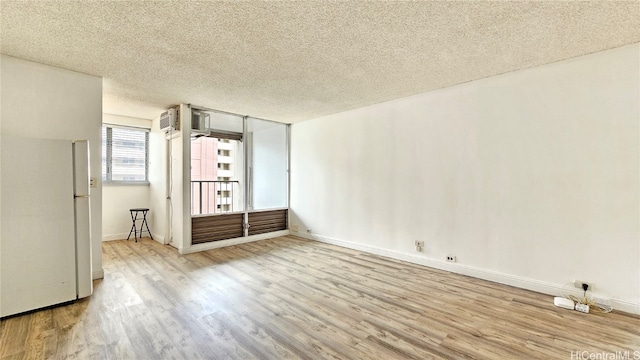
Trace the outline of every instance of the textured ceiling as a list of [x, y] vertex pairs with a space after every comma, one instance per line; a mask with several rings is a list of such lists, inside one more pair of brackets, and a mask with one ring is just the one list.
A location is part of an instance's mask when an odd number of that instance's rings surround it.
[[554, 2], [275, 2], [105, 1], [58, 2], [1, 0], [1, 51], [5, 54], [76, 71], [104, 77], [104, 112], [144, 118], [156, 118], [168, 105], [187, 103], [285, 122], [295, 122], [419, 93], [493, 75], [531, 67], [640, 41], [640, 2], [600, 2], [578, 1]]

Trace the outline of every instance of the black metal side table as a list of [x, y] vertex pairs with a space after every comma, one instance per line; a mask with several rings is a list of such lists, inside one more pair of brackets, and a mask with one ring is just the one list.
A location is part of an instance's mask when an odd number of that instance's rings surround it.
[[[127, 238], [128, 241], [132, 232], [134, 235], [135, 242], [138, 242], [138, 237], [142, 238], [142, 234], [145, 228], [151, 239], [153, 239], [152, 235], [148, 227], [146, 216], [149, 209], [147, 208], [130, 208], [130, 213], [132, 221], [132, 226], [129, 234]], [[142, 221], [139, 232], [136, 226], [136, 222], [141, 219]], [[142, 218], [138, 220], [138, 214], [140, 211], [142, 214]]]

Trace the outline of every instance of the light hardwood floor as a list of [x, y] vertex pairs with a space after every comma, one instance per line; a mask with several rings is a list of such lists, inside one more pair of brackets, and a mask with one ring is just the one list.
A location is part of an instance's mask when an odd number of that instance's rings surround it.
[[581, 356], [624, 351], [640, 354], [640, 317], [615, 312], [608, 314], [584, 314], [554, 307], [549, 296], [321, 243], [289, 237], [285, 237], [181, 256], [172, 248], [147, 239], [140, 242], [115, 241], [103, 243], [105, 279], [95, 282], [94, 296], [75, 303], [3, 320], [0, 332], [0, 359], [7, 359], [223, 359], [420, 359], [443, 358], [516, 359], [572, 359], [572, 352], [587, 351]]

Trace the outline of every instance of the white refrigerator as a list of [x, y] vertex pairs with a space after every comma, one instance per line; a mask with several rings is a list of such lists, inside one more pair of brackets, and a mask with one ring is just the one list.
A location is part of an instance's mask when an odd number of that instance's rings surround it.
[[74, 141], [25, 138], [2, 136], [0, 142], [0, 318], [71, 301], [91, 295], [93, 290], [92, 283], [89, 176], [89, 149], [87, 141]]

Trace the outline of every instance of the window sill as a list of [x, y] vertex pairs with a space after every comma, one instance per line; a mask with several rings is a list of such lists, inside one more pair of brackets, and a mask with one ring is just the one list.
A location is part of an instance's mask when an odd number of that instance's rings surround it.
[[103, 186], [150, 186], [150, 183], [147, 181], [103, 181]]

